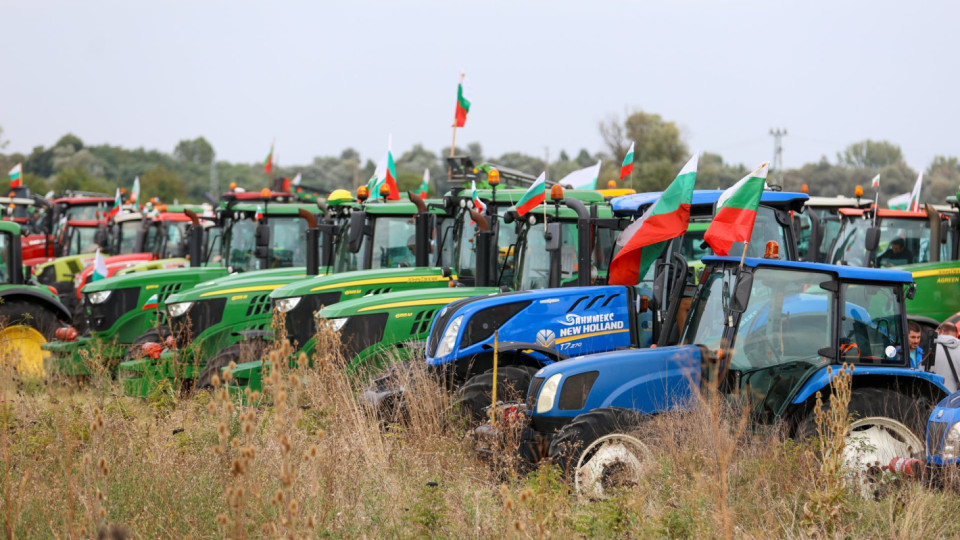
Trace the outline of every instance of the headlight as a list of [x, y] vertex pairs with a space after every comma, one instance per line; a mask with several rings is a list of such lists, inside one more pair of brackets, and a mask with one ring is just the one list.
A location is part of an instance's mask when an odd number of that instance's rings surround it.
[[180, 302], [166, 305], [167, 312], [170, 317], [175, 318], [179, 317], [185, 314], [192, 306], [194, 302]]
[[100, 291], [87, 294], [87, 297], [91, 305], [92, 304], [100, 304], [105, 302], [109, 298], [112, 293], [112, 290], [107, 290], [105, 291]]
[[282, 298], [276, 301], [276, 308], [281, 312], [285, 313], [290, 311], [296, 307], [299, 303], [303, 297], [291, 297], [287, 298]]
[[330, 319], [333, 329], [338, 332], [342, 329], [349, 319], [349, 317], [338, 318]]
[[464, 315], [460, 315], [453, 320], [447, 328], [441, 340], [435, 355], [437, 357], [442, 357], [453, 351], [454, 344]]
[[950, 427], [944, 440], [942, 455], [943, 460], [950, 461], [956, 459], [960, 445], [960, 423], [955, 423]]
[[547, 379], [541, 388], [539, 396], [537, 400], [536, 411], [539, 414], [545, 413], [553, 408], [556, 395], [559, 384], [562, 377], [562, 373], [557, 373]]

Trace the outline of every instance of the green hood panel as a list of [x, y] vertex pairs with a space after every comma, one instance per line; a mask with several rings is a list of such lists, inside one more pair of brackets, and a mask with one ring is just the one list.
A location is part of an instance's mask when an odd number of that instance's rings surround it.
[[144, 287], [153, 284], [180, 281], [207, 281], [224, 275], [227, 270], [222, 267], [179, 267], [181, 268], [160, 269], [144, 272], [137, 272], [122, 274], [88, 283], [83, 289], [83, 293], [89, 293], [107, 290], [113, 290], [130, 287]]
[[442, 268], [433, 267], [398, 268], [354, 271], [315, 277], [299, 281], [282, 288], [278, 289], [271, 294], [271, 299], [275, 300], [281, 298], [301, 296], [343, 290], [343, 299], [364, 294], [363, 291], [372, 287], [389, 287], [393, 285], [406, 285], [421, 283], [430, 287], [436, 287], [455, 279], [455, 275], [444, 277]]
[[420, 290], [410, 290], [364, 297], [343, 301], [324, 308], [319, 315], [329, 319], [347, 317], [360, 314], [397, 311], [400, 316], [404, 310], [429, 305], [444, 305], [457, 300], [470, 297], [500, 293], [499, 287], [448, 287], [443, 288]]

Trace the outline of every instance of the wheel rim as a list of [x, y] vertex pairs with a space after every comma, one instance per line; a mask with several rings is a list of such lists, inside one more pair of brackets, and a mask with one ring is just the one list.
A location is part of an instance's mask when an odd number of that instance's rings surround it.
[[575, 476], [575, 486], [578, 493], [585, 497], [601, 499], [611, 495], [612, 490], [637, 485], [652, 459], [648, 447], [635, 437], [622, 434], [612, 434], [597, 439], [582, 452], [577, 464]]
[[37, 330], [31, 327], [22, 325], [5, 327], [0, 333], [0, 353], [4, 362], [15, 367], [18, 373], [24, 376], [41, 377], [45, 376], [44, 360], [49, 353], [40, 349], [42, 345], [47, 342], [43, 335]]
[[844, 450], [844, 462], [850, 472], [854, 486], [864, 496], [871, 497], [876, 487], [877, 473], [895, 457], [915, 457], [923, 451], [923, 442], [903, 423], [887, 417], [868, 417], [857, 420], [850, 425]]

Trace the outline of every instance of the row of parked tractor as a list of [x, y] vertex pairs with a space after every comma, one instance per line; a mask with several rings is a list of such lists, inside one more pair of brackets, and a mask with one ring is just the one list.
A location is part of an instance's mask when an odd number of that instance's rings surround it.
[[[826, 391], [841, 364], [853, 365], [851, 410], [857, 463], [887, 465], [894, 457], [926, 457], [930, 467], [957, 462], [960, 428], [943, 376], [911, 367], [910, 324], [922, 327], [922, 349], [935, 352], [935, 329], [960, 311], [960, 204], [955, 197], [919, 211], [886, 210], [856, 198], [811, 198], [806, 194], [767, 190], [762, 194], [750, 242], [732, 246], [736, 257], [714, 256], [704, 238], [722, 191], [694, 190], [686, 232], [666, 242], [655, 264], [631, 286], [608, 284], [619, 234], [653, 210], [661, 194], [617, 190], [575, 190], [553, 185], [537, 208], [517, 208], [535, 177], [488, 164], [475, 167], [468, 158], [450, 158], [452, 183], [461, 185], [440, 197], [387, 200], [387, 195], [339, 190], [321, 196], [281, 179], [261, 191], [230, 190], [209, 208], [169, 207], [146, 218], [136, 207], [105, 218], [106, 201], [93, 197], [55, 199], [48, 221], [59, 226], [21, 237], [17, 223], [0, 222], [5, 265], [2, 314], [8, 318], [3, 342], [15, 344], [21, 370], [78, 378], [107, 369], [131, 396], [145, 396], [168, 384], [183, 392], [207, 388], [219, 377], [242, 399], [245, 389], [260, 390], [270, 366], [262, 354], [283, 336], [295, 352], [282, 362], [321, 361], [327, 351], [318, 350], [318, 327], [336, 329], [348, 370], [373, 377], [361, 399], [386, 416], [403, 415], [406, 366], [421, 364], [453, 393], [460, 409], [481, 425], [476, 431], [483, 445], [501, 439], [504, 424], [522, 424], [518, 453], [530, 462], [550, 457], [569, 470], [585, 493], [602, 494], [610, 478], [641, 469], [642, 443], [630, 433], [652, 416], [696, 407], [697, 388], [709, 384], [746, 409], [758, 425], [784, 424], [794, 436], [811, 430], [816, 393]], [[91, 281], [90, 244], [107, 253], [108, 278]], [[38, 265], [22, 256], [38, 235], [55, 246]], [[921, 440], [930, 412], [928, 440]]]

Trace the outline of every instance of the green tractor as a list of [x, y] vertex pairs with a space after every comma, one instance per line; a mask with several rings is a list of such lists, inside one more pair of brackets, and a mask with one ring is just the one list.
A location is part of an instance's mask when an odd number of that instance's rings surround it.
[[[143, 343], [165, 340], [170, 333], [163, 315], [167, 297], [201, 283], [231, 275], [243, 275], [263, 268], [262, 272], [304, 275], [305, 256], [286, 249], [268, 249], [265, 257], [255, 257], [254, 252], [258, 239], [299, 234], [304, 225], [300, 212], [318, 208], [315, 204], [291, 204], [292, 196], [284, 193], [227, 193], [218, 211], [216, 234], [209, 234], [206, 241], [190, 241], [190, 267], [156, 269], [149, 271], [137, 271], [138, 267], [129, 268], [112, 277], [87, 284], [83, 289], [83, 303], [90, 334], [79, 338], [75, 331], [65, 335], [67, 339], [46, 344], [43, 348], [51, 353], [56, 370], [65, 375], [88, 375], [86, 363], [80, 352], [97, 344], [104, 363], [111, 366], [138, 355]], [[203, 233], [202, 220], [210, 220], [193, 213], [190, 234], [199, 240]], [[255, 219], [258, 211], [262, 213], [263, 223]], [[201, 246], [206, 246], [205, 253], [199, 252]]]
[[24, 278], [21, 245], [20, 225], [0, 220], [0, 299], [0, 361], [13, 365], [20, 375], [41, 378], [44, 374], [44, 353], [40, 346], [53, 338], [61, 324], [70, 320], [70, 313], [50, 287], [27, 283]]
[[[298, 272], [260, 271], [211, 281], [167, 297], [164, 310], [174, 339], [161, 344], [163, 335], [145, 335], [136, 342], [144, 344], [145, 357], [123, 362], [119, 369], [127, 394], [137, 396], [147, 396], [160, 380], [187, 381], [199, 388], [209, 385], [212, 375], [231, 362], [246, 357], [257, 357], [272, 337], [270, 293], [277, 288], [306, 279], [321, 279], [326, 273], [300, 267]], [[436, 202], [427, 203], [412, 195], [415, 201], [373, 202], [358, 206], [352, 203], [340, 206], [331, 230], [330, 243], [324, 243], [325, 261], [331, 261], [332, 271], [339, 275], [349, 275], [360, 269], [391, 268], [393, 272], [406, 273], [411, 283], [424, 283], [434, 279], [451, 280], [449, 272], [440, 270], [443, 263], [442, 231], [435, 252], [437, 270], [418, 274], [417, 263], [429, 264], [431, 246], [434, 242], [432, 231], [449, 227], [446, 208]], [[296, 240], [298, 235], [290, 234], [286, 240]], [[267, 249], [259, 244], [256, 249]]]

